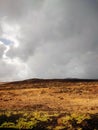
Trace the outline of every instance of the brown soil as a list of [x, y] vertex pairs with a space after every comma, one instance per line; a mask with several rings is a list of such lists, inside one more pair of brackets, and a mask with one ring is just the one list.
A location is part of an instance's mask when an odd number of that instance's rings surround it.
[[0, 110], [33, 110], [54, 111], [63, 111], [67, 112], [88, 113], [98, 113], [98, 81], [77, 81], [55, 80], [28, 80], [24, 81], [18, 82], [13, 82], [0, 84]]

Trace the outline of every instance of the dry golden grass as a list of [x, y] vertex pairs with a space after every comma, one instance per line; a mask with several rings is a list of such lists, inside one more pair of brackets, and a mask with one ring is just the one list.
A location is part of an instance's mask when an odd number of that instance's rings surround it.
[[63, 111], [73, 113], [73, 112], [78, 113], [98, 113], [98, 83], [97, 81], [91, 82], [60, 82], [56, 81], [42, 82], [27, 82], [23, 81], [25, 82], [12, 83], [4, 84], [0, 86], [0, 110], [34, 110], [53, 111]]

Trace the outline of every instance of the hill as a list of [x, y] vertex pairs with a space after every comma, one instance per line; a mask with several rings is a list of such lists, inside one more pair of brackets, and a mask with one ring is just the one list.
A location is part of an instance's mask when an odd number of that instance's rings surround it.
[[86, 79], [27, 79], [29, 80], [10, 82], [4, 82], [0, 83], [0, 128], [2, 128], [6, 129], [6, 128], [18, 130], [21, 129], [25, 129], [40, 130], [38, 129], [47, 130], [98, 130], [98, 80]]
[[98, 80], [86, 79], [27, 79], [29, 80], [10, 82], [0, 84], [0, 110], [38, 110], [51, 111], [55, 111], [80, 112], [84, 113], [89, 112], [98, 112]]

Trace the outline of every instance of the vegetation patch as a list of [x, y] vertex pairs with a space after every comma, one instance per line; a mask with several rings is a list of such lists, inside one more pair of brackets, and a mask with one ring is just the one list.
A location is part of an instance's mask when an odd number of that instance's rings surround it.
[[52, 113], [40, 111], [11, 111], [7, 111], [5, 112], [1, 112], [0, 115], [0, 128], [5, 129], [5, 128], [12, 129], [17, 129], [21, 130], [23, 129], [42, 130], [98, 130], [98, 114], [79, 114], [71, 113], [73, 114], [63, 113]]

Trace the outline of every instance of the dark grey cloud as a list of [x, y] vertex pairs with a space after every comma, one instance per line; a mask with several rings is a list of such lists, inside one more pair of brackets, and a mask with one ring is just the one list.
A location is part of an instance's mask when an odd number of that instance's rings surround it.
[[6, 0], [8, 1], [4, 0], [0, 0], [0, 16], [2, 17], [7, 16], [10, 22], [11, 21], [19, 20], [27, 15], [28, 15], [29, 11], [35, 10], [35, 9], [39, 10], [40, 7], [44, 0], [39, 1], [41, 0], [28, 0], [30, 1], [22, 0], [21, 1], [19, 0], [15, 1], [17, 0]]
[[[5, 39], [2, 41], [11, 41], [11, 43], [6, 46], [10, 47], [4, 52], [0, 46], [0, 54], [5, 55], [1, 59], [7, 67], [0, 65], [2, 69], [1, 71], [6, 73], [0, 75], [1, 79], [13, 80], [36, 77], [43, 78], [64, 78], [68, 77], [87, 78], [98, 78], [97, 56], [98, 54], [98, 1], [96, 0], [66, 0], [28, 0], [30, 1], [24, 0], [0, 0], [0, 17], [1, 21], [0, 24], [1, 32], [0, 39]], [[7, 73], [12, 73], [9, 79]], [[17, 73], [17, 75], [14, 74]]]

